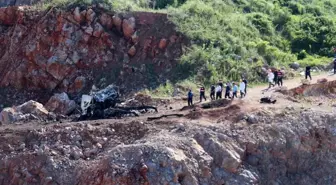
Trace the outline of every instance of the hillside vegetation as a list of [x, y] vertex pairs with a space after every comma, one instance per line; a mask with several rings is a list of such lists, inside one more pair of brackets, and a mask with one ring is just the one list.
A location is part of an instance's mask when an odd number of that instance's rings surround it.
[[[181, 64], [176, 72], [181, 80], [187, 78], [201, 83], [208, 84], [223, 80], [239, 80], [243, 73], [250, 81], [259, 82], [263, 80], [261, 67], [266, 65], [277, 67], [287, 67], [292, 63], [297, 61], [304, 66], [308, 64], [321, 66], [330, 62], [333, 55], [332, 47], [336, 45], [336, 26], [335, 22], [336, 0], [275, 0], [271, 1], [263, 0], [112, 0], [103, 0], [107, 7], [114, 11], [162, 11], [167, 12], [171, 20], [177, 24], [179, 30], [190, 38], [192, 44], [181, 59]], [[77, 2], [66, 0], [53, 0], [46, 5], [65, 5]], [[79, 0], [78, 2], [90, 4], [96, 0]]]

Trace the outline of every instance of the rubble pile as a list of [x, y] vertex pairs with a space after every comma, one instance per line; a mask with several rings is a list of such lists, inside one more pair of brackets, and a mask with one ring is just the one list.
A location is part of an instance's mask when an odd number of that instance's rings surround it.
[[320, 82], [316, 84], [312, 84], [308, 85], [308, 84], [297, 87], [293, 89], [289, 90], [289, 94], [290, 93], [295, 96], [311, 96], [334, 97], [336, 94], [336, 81], [326, 81], [323, 79], [321, 79], [322, 83]]

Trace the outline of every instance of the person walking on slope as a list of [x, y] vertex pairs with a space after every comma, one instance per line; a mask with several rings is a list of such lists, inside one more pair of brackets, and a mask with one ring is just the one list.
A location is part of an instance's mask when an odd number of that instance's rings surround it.
[[210, 96], [211, 100], [215, 100], [215, 87], [216, 86], [212, 85], [210, 91]]
[[[233, 94], [232, 98], [233, 100], [235, 96], [237, 98], [238, 87], [234, 82], [233, 85]], [[246, 85], [246, 84], [245, 83], [245, 85]], [[245, 87], [245, 89], [246, 89], [246, 88]], [[245, 93], [245, 95], [246, 95], [246, 94]]]
[[311, 73], [311, 66], [307, 65], [309, 66], [306, 66], [305, 75], [305, 79], [308, 79], [309, 76], [310, 80], [312, 80]]
[[193, 94], [191, 88], [188, 93], [188, 106], [194, 105], [193, 104]]
[[222, 88], [220, 84], [219, 83], [215, 90], [216, 92], [216, 100], [219, 99], [223, 98], [222, 97]]
[[241, 98], [245, 97], [245, 82], [244, 84], [243, 79], [240, 84], [240, 92]]
[[231, 88], [230, 83], [227, 83], [226, 85], [225, 98], [226, 99], [227, 98], [231, 99], [230, 94]]
[[268, 89], [270, 89], [273, 85], [274, 87], [274, 74], [270, 69], [268, 72], [268, 79], [269, 85]]
[[280, 68], [277, 72], [278, 77], [278, 81], [277, 82], [278, 86], [283, 86], [283, 79], [284, 75], [284, 71], [282, 68], [280, 71]]
[[273, 79], [274, 87], [277, 83], [278, 85], [278, 70], [274, 68], [272, 72], [273, 72], [274, 76], [274, 81]]
[[205, 92], [205, 88], [202, 86], [200, 89], [200, 102], [202, 102], [203, 97], [206, 102]]
[[334, 58], [333, 63], [334, 71], [334, 75], [336, 75], [336, 58]]
[[243, 82], [245, 83], [245, 96], [247, 93], [247, 82], [246, 78], [243, 78]]

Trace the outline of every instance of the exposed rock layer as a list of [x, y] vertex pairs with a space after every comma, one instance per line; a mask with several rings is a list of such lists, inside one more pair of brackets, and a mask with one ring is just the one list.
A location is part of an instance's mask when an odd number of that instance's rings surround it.
[[76, 8], [66, 11], [53, 8], [44, 12], [35, 12], [26, 7], [9, 7], [0, 9], [0, 87], [18, 90], [18, 95], [24, 91], [49, 92], [66, 92], [73, 95], [90, 89], [93, 84], [97, 86], [106, 85], [113, 83], [120, 86], [122, 94], [132, 91], [156, 86], [173, 76], [170, 72], [177, 64], [177, 60], [182, 54], [182, 46], [185, 41], [174, 29], [174, 25], [169, 22], [166, 15], [154, 13], [115, 14], [96, 8]]

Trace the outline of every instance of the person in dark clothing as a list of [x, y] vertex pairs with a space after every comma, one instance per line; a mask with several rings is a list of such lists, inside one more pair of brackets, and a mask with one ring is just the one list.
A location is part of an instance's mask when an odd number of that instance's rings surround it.
[[277, 74], [278, 78], [277, 84], [279, 85], [277, 86], [283, 86], [283, 80], [284, 74], [282, 70], [278, 70]]
[[[279, 70], [275, 69], [272, 71], [274, 75], [274, 84], [279, 84], [278, 83], [278, 71]], [[274, 85], [274, 86], [275, 86], [276, 85]]]
[[206, 102], [205, 92], [205, 88], [202, 86], [200, 89], [200, 101], [201, 103], [203, 98]]
[[194, 105], [193, 104], [193, 94], [191, 90], [189, 90], [188, 95], [188, 106]]
[[229, 83], [227, 83], [225, 94], [225, 100], [227, 98], [231, 99], [230, 94], [231, 88]]
[[245, 82], [245, 96], [247, 93], [247, 81], [244, 77], [243, 80], [244, 84]]
[[210, 92], [210, 96], [211, 100], [215, 100], [215, 86], [213, 85], [212, 84]]
[[311, 73], [311, 66], [307, 66], [305, 72], [305, 79], [308, 79], [309, 76], [310, 80], [312, 80]]
[[333, 62], [334, 68], [334, 74], [336, 74], [336, 57]]
[[[238, 89], [238, 85], [237, 87], [236, 83], [233, 83], [233, 94], [232, 99], [234, 99], [234, 97], [238, 98], [237, 95]], [[246, 88], [245, 87], [245, 89], [246, 89]]]

